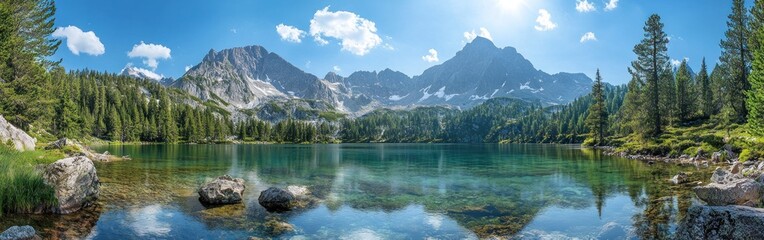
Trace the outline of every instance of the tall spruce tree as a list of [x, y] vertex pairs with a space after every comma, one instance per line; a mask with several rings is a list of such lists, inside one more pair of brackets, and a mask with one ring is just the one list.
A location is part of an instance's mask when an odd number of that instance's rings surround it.
[[678, 118], [680, 123], [684, 123], [693, 117], [695, 110], [696, 96], [693, 92], [694, 85], [693, 83], [691, 74], [687, 64], [687, 60], [683, 60], [680, 65], [676, 72], [676, 101], [678, 112]]
[[[747, 100], [746, 102], [749, 112], [747, 121], [751, 133], [758, 136], [764, 136], [764, 48], [757, 48], [753, 53], [754, 58], [752, 66], [752, 71], [749, 77], [751, 88], [746, 92], [747, 96]], [[764, 28], [759, 28], [755, 34], [755, 38], [764, 39]]]
[[750, 17], [744, 5], [744, 0], [733, 0], [732, 11], [728, 17], [727, 25], [728, 29], [725, 34], [725, 38], [721, 42], [722, 53], [720, 59], [724, 66], [726, 66], [729, 77], [725, 87], [726, 91], [724, 96], [728, 98], [726, 106], [731, 112], [730, 121], [741, 123], [746, 121], [747, 111], [745, 92], [749, 90], [748, 75], [750, 70], [751, 60], [751, 54], [748, 47], [750, 31], [749, 26], [749, 21]]
[[7, 0], [0, 2], [0, 63], [0, 79], [4, 80], [0, 85], [0, 108], [8, 120], [17, 126], [27, 130], [31, 123], [39, 123], [38, 126], [50, 126], [55, 102], [49, 100], [50, 92], [53, 87], [50, 76], [47, 71], [57, 64], [47, 60], [47, 57], [53, 55], [62, 41], [56, 39], [52, 39], [50, 35], [54, 30], [55, 4], [50, 0]]
[[702, 117], [707, 118], [714, 112], [714, 100], [710, 78], [709, 77], [706, 62], [704, 57], [701, 63], [701, 67], [696, 77], [696, 85], [698, 89], [699, 97], [697, 100], [700, 112]]
[[605, 131], [607, 127], [608, 113], [605, 105], [604, 84], [603, 84], [599, 69], [598, 69], [596, 73], [595, 83], [592, 87], [592, 103], [589, 108], [589, 112], [586, 120], [586, 124], [595, 140], [595, 145], [599, 146], [604, 144]]
[[653, 13], [646, 22], [644, 28], [644, 37], [639, 44], [635, 46], [633, 51], [637, 56], [637, 60], [632, 63], [633, 73], [645, 83], [644, 93], [642, 96], [644, 100], [642, 107], [646, 117], [641, 124], [644, 131], [639, 132], [652, 136], [658, 136], [662, 131], [662, 111], [660, 108], [660, 88], [659, 83], [663, 72], [668, 64], [669, 58], [667, 54], [667, 45], [669, 41], [667, 34], [663, 30], [664, 26], [659, 15]]

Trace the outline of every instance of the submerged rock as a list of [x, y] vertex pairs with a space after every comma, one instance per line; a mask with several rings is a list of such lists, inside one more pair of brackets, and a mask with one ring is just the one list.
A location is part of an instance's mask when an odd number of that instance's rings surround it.
[[686, 216], [679, 224], [675, 237], [678, 239], [764, 239], [764, 231], [761, 229], [764, 224], [764, 209], [760, 209], [741, 206], [694, 206], [689, 208]]
[[683, 172], [679, 172], [678, 174], [673, 177], [672, 177], [670, 181], [675, 184], [682, 184], [688, 182], [689, 179], [687, 174]]
[[295, 200], [295, 196], [291, 192], [275, 187], [271, 187], [266, 190], [262, 191], [258, 200], [261, 206], [265, 208], [269, 211], [287, 211], [291, 209], [293, 201]]
[[230, 204], [242, 202], [242, 196], [245, 189], [244, 180], [240, 178], [233, 178], [227, 175], [218, 177], [214, 180], [203, 185], [198, 191], [200, 202], [207, 204]]
[[35, 150], [36, 139], [31, 137], [24, 131], [19, 129], [11, 124], [0, 114], [0, 144], [10, 143], [17, 151]]
[[698, 198], [713, 206], [734, 205], [738, 205], [755, 206], [759, 204], [762, 196], [762, 184], [752, 179], [746, 179], [738, 179], [725, 184], [716, 183], [712, 183], [705, 186], [701, 186], [693, 188]]
[[611, 239], [631, 239], [634, 238], [630, 236], [630, 231], [625, 227], [621, 225], [614, 222], [609, 222], [602, 227], [596, 239], [606, 240]]
[[55, 195], [58, 201], [57, 205], [50, 209], [50, 212], [61, 214], [67, 214], [75, 212], [84, 207], [90, 206], [98, 198], [99, 192], [99, 181], [94, 164], [89, 158], [81, 156], [79, 157], [72, 157], [59, 160], [47, 166], [43, 174], [44, 183], [53, 187], [55, 191]]
[[33, 227], [29, 226], [12, 226], [5, 231], [0, 234], [0, 240], [34, 240], [41, 239], [36, 233]]

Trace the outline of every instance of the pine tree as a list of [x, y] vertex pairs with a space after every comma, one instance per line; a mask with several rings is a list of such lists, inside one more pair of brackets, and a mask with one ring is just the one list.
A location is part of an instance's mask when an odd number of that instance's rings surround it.
[[674, 79], [673, 69], [670, 64], [667, 64], [660, 74], [658, 87], [659, 89], [659, 108], [661, 112], [661, 126], [670, 125], [676, 125], [679, 121], [679, 111], [677, 103], [677, 95], [676, 97], [677, 86], [675, 78]]
[[701, 117], [707, 118], [714, 113], [714, 98], [711, 86], [711, 82], [709, 78], [705, 58], [702, 59], [700, 71], [696, 77], [696, 84], [698, 89], [699, 97], [697, 101], [700, 107]]
[[744, 0], [733, 0], [732, 12], [728, 17], [727, 25], [728, 29], [725, 34], [725, 38], [721, 42], [722, 53], [720, 59], [723, 65], [727, 67], [727, 71], [730, 76], [726, 85], [727, 92], [723, 95], [728, 98], [727, 105], [732, 113], [730, 121], [741, 123], [745, 121], [747, 113], [745, 94], [750, 88], [748, 81], [748, 75], [750, 70], [751, 54], [748, 47], [750, 31], [749, 28], [749, 16], [744, 5]]
[[694, 103], [696, 103], [695, 96], [692, 91], [694, 87], [692, 80], [691, 74], [688, 67], [686, 60], [683, 60], [678, 69], [676, 73], [676, 101], [678, 112], [678, 118], [681, 123], [685, 122], [692, 118], [695, 111]]
[[760, 28], [764, 27], [764, 0], [755, 0], [752, 8], [750, 12], [750, 19], [749, 26], [751, 37], [748, 39], [749, 49], [752, 54], [760, 48], [762, 48], [762, 43], [760, 39], [754, 35], [758, 32]]
[[109, 140], [114, 141], [121, 141], [123, 140], [122, 135], [122, 122], [118, 113], [117, 112], [116, 107], [112, 106], [109, 111], [107, 129], [108, 127], [108, 134]]
[[596, 71], [596, 79], [594, 84], [592, 87], [592, 103], [589, 109], [586, 124], [595, 140], [595, 145], [603, 145], [608, 116], [608, 113], [605, 104], [604, 87], [599, 69]]
[[0, 100], [0, 107], [9, 122], [25, 130], [33, 123], [39, 123], [38, 126], [49, 126], [54, 113], [52, 108], [56, 101], [50, 101], [50, 91], [53, 87], [50, 76], [46, 71], [57, 64], [47, 60], [57, 49], [62, 41], [50, 38], [50, 34], [54, 31], [53, 25], [55, 12], [55, 6], [51, 0], [8, 0], [0, 2], [0, 47], [0, 79], [5, 80], [0, 85], [0, 92], [3, 96]]
[[649, 17], [645, 24], [644, 31], [644, 39], [634, 47], [634, 52], [637, 56], [637, 60], [632, 63], [633, 72], [645, 83], [644, 102], [642, 107], [646, 117], [641, 123], [647, 135], [656, 136], [662, 132], [662, 120], [664, 117], [660, 108], [660, 88], [659, 83], [662, 74], [668, 64], [667, 45], [669, 41], [667, 35], [663, 30], [664, 26], [659, 15], [654, 14]]
[[[747, 96], [747, 101], [746, 103], [749, 111], [748, 118], [748, 125], [752, 134], [759, 136], [764, 136], [764, 48], [757, 48], [753, 54], [754, 58], [753, 62], [751, 75], [749, 77], [751, 89], [746, 92]], [[764, 28], [759, 28], [754, 38], [764, 39]]]
[[58, 137], [75, 138], [80, 137], [81, 130], [79, 124], [80, 121], [78, 117], [76, 105], [70, 96], [70, 91], [65, 80], [62, 80], [61, 91], [64, 93], [59, 97], [59, 101], [55, 108], [55, 115], [53, 123], [54, 131]]

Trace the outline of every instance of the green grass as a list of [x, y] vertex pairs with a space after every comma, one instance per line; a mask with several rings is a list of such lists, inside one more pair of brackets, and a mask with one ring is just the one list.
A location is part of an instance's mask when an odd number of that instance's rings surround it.
[[31, 212], [40, 206], [48, 207], [56, 204], [56, 200], [53, 188], [44, 184], [42, 174], [34, 169], [37, 164], [47, 164], [55, 161], [63, 157], [62, 153], [47, 151], [34, 151], [20, 152], [0, 144], [0, 184], [0, 217], [5, 213], [16, 212]]
[[712, 123], [705, 123], [694, 126], [676, 127], [667, 127], [664, 133], [656, 138], [645, 139], [636, 134], [633, 134], [623, 137], [612, 139], [613, 145], [617, 146], [617, 151], [632, 154], [636, 154], [660, 156], [678, 157], [683, 154], [691, 156], [695, 156], [700, 148], [706, 157], [710, 157], [713, 152], [720, 151], [725, 145], [729, 145], [734, 152], [741, 154], [740, 159], [742, 161], [764, 157], [764, 141], [749, 134], [745, 126], [733, 124], [725, 126]]

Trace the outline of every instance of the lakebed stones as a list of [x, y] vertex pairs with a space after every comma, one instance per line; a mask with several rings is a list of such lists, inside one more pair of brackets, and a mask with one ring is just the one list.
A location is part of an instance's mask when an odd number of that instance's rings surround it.
[[29, 226], [12, 226], [0, 234], [0, 240], [36, 240], [41, 239], [36, 233], [33, 227]]
[[679, 173], [670, 179], [670, 181], [674, 184], [681, 184], [685, 183], [689, 181], [689, 178], [687, 174], [683, 172], [679, 172]]
[[10, 123], [0, 114], [0, 144], [8, 144], [12, 147], [19, 151], [35, 150], [36, 139], [31, 137], [27, 133], [20, 129], [14, 126]]
[[261, 192], [258, 202], [265, 208], [269, 211], [274, 211], [278, 212], [283, 211], [287, 211], [291, 209], [292, 205], [295, 200], [295, 196], [289, 191], [274, 187], [271, 187]]
[[48, 210], [51, 212], [61, 214], [69, 214], [91, 205], [98, 198], [99, 192], [99, 181], [93, 161], [86, 157], [80, 156], [61, 159], [47, 166], [43, 174], [44, 183], [53, 187], [55, 191], [55, 196], [58, 201], [57, 205]]
[[240, 203], [242, 200], [242, 196], [245, 189], [244, 180], [239, 178], [233, 178], [227, 175], [218, 177], [214, 180], [203, 185], [198, 191], [200, 201], [205, 204], [218, 205]]
[[712, 183], [705, 186], [700, 186], [693, 188], [698, 198], [704, 201], [709, 205], [715, 206], [732, 205], [756, 206], [760, 203], [762, 195], [762, 184], [752, 179], [744, 178], [746, 179], [739, 179], [724, 183]]
[[689, 208], [686, 216], [678, 226], [677, 231], [675, 235], [677, 239], [764, 239], [764, 231], [761, 230], [761, 226], [764, 226], [764, 209], [753, 208], [742, 206], [693, 206]]

